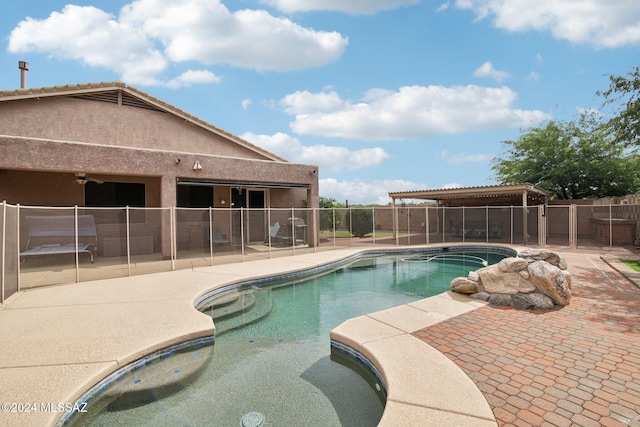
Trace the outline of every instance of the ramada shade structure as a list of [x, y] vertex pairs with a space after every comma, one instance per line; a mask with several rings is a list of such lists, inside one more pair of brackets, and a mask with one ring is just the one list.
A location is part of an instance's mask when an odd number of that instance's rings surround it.
[[413, 191], [401, 192], [390, 192], [389, 195], [392, 199], [394, 207], [396, 204], [396, 200], [431, 200], [436, 201], [438, 205], [451, 207], [470, 206], [522, 206], [546, 204], [551, 194], [552, 193], [532, 184], [525, 183], [519, 184], [443, 189]]

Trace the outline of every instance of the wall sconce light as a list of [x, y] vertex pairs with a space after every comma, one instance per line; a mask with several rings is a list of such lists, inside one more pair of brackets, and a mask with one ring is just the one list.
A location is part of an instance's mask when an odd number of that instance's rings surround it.
[[223, 198], [220, 199], [220, 204], [223, 205], [227, 204], [226, 203], [226, 200]]
[[193, 170], [202, 170], [203, 168], [199, 161], [200, 160], [196, 160], [193, 166]]

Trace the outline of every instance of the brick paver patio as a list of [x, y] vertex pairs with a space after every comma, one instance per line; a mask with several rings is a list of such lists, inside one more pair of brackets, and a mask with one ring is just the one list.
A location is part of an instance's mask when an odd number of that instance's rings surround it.
[[640, 289], [610, 267], [596, 255], [563, 253], [573, 277], [572, 298], [569, 306], [552, 310], [523, 310], [486, 306], [415, 333], [420, 338], [440, 351], [462, 368], [484, 394], [500, 426], [640, 426]]

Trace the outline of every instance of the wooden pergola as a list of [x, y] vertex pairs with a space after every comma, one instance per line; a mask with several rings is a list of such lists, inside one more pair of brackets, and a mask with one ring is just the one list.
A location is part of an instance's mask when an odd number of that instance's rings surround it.
[[[392, 199], [392, 205], [395, 209], [397, 200], [428, 200], [437, 202], [437, 206], [450, 207], [505, 206], [520, 206], [524, 207], [542, 204], [546, 205], [551, 195], [549, 191], [528, 183], [519, 184], [473, 187], [397, 192], [390, 192], [389, 195]], [[527, 210], [523, 208], [523, 234], [527, 236]], [[395, 217], [394, 222], [394, 233], [398, 229]]]
[[546, 204], [552, 193], [532, 184], [525, 183], [521, 184], [502, 185], [478, 187], [470, 187], [400, 192], [390, 192], [394, 207], [397, 200], [435, 200], [439, 206], [453, 207], [470, 206], [522, 206]]

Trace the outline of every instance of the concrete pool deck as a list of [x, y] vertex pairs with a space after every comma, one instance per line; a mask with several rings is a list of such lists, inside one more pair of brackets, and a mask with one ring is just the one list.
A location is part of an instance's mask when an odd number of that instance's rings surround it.
[[[362, 352], [376, 365], [387, 383], [388, 399], [381, 425], [437, 425], [533, 425], [527, 421], [544, 421], [550, 425], [588, 424], [637, 425], [640, 403], [640, 291], [601, 259], [599, 252], [561, 251], [574, 277], [574, 298], [567, 308], [545, 311], [520, 311], [500, 309], [450, 293], [349, 320], [334, 330], [332, 336]], [[232, 282], [310, 268], [360, 253], [361, 249], [346, 249], [265, 260], [34, 289], [13, 296], [0, 312], [0, 402], [37, 403], [37, 413], [0, 413], [0, 426], [38, 426], [54, 424], [61, 414], [40, 411], [40, 403], [70, 403], [108, 374], [151, 352], [185, 340], [214, 334], [211, 318], [193, 309], [194, 301], [206, 291]], [[544, 327], [531, 320], [549, 318]], [[478, 329], [478, 321], [489, 329], [486, 333]], [[590, 339], [592, 331], [602, 335]]]

